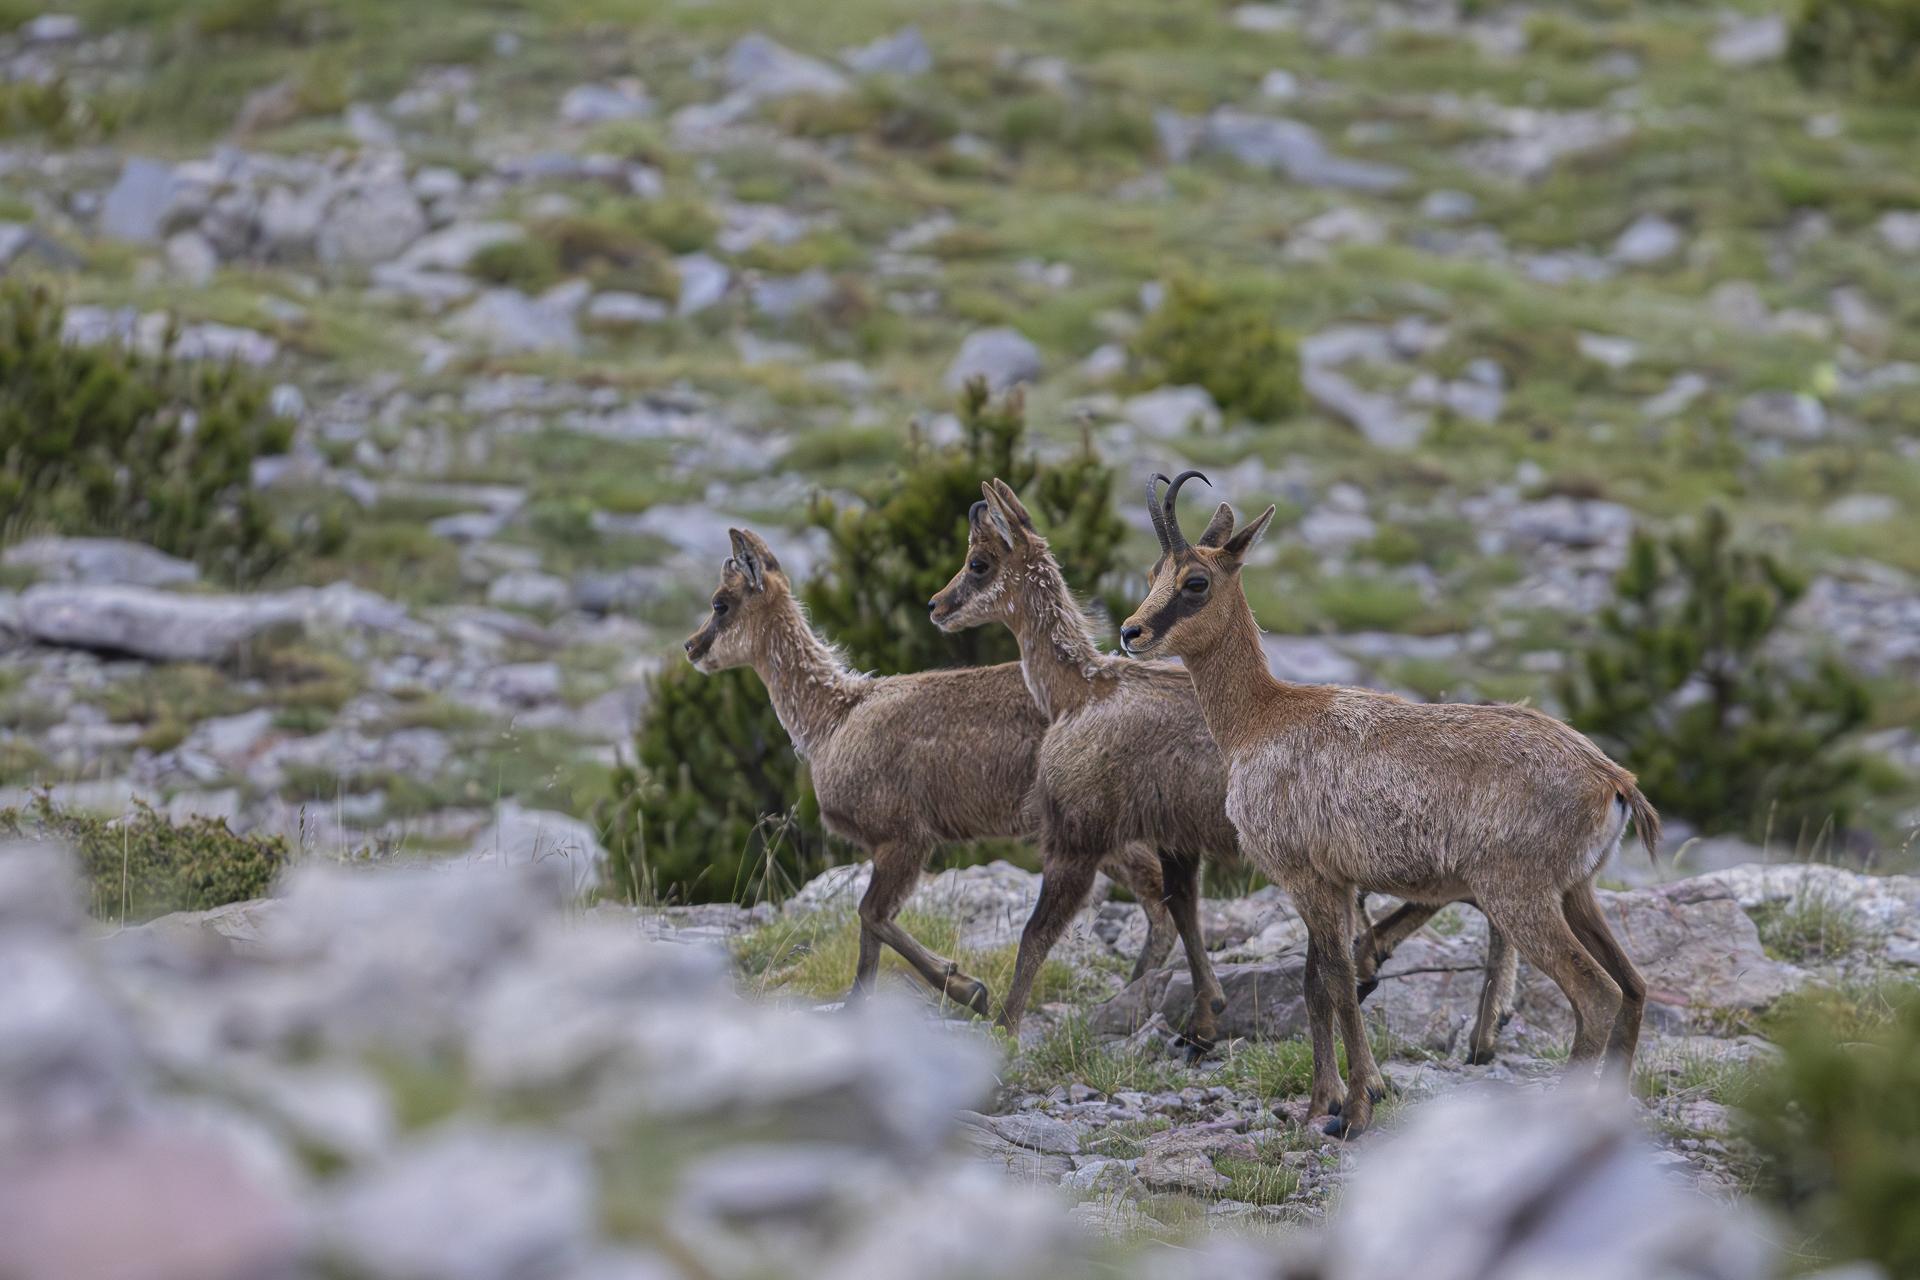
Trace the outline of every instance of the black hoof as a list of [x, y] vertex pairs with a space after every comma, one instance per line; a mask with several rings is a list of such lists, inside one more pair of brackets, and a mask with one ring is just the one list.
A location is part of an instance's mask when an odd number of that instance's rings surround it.
[[1332, 1115], [1321, 1125], [1321, 1131], [1328, 1136], [1344, 1139], [1349, 1135], [1349, 1125], [1347, 1121], [1337, 1115]]
[[1216, 1045], [1217, 1041], [1187, 1033], [1175, 1036], [1174, 1045], [1184, 1051], [1187, 1063], [1191, 1065], [1200, 1062]]
[[1357, 989], [1357, 1001], [1363, 1002], [1377, 989], [1379, 982], [1377, 977], [1368, 979], [1358, 984]]
[[1226, 1012], [1227, 1002], [1224, 996], [1216, 996], [1210, 1000], [1211, 1011], [1216, 1015]]
[[1328, 1116], [1339, 1116], [1343, 1108], [1343, 1101], [1337, 1100], [1330, 1103], [1327, 1109]]
[[991, 998], [989, 988], [982, 982], [975, 980], [962, 996], [956, 998], [956, 1002], [981, 1017], [988, 1017], [991, 1012]]
[[1380, 1103], [1385, 1100], [1388, 1094], [1387, 1088], [1383, 1086], [1378, 1087], [1368, 1086], [1367, 1091], [1370, 1101], [1375, 1104]]
[[1515, 1011], [1510, 1009], [1500, 1015], [1497, 1023], [1498, 1027], [1504, 1029], [1511, 1021], [1515, 1015]]
[[1492, 1064], [1496, 1059], [1496, 1053], [1491, 1049], [1470, 1051], [1466, 1058], [1467, 1065], [1483, 1066]]

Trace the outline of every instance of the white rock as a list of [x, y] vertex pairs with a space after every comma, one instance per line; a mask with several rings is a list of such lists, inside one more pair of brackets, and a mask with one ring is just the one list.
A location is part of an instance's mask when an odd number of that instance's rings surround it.
[[664, 322], [671, 314], [669, 307], [657, 299], [627, 292], [611, 291], [597, 294], [588, 302], [585, 313], [587, 321], [597, 326], [607, 328], [632, 328]]
[[1750, 18], [1734, 17], [1723, 20], [1721, 29], [1710, 44], [1710, 52], [1715, 61], [1725, 66], [1742, 67], [1779, 60], [1785, 54], [1788, 43], [1787, 21], [1784, 15], [1776, 13]]
[[1434, 220], [1446, 222], [1461, 221], [1474, 215], [1478, 208], [1477, 200], [1469, 193], [1447, 189], [1431, 191], [1423, 199], [1420, 207], [1422, 215]]
[[139, 242], [156, 242], [161, 239], [174, 206], [181, 193], [181, 185], [172, 166], [156, 160], [135, 156], [127, 159], [116, 181], [101, 203], [98, 224], [100, 234], [117, 239]]
[[202, 287], [211, 282], [219, 266], [218, 256], [212, 245], [196, 231], [183, 231], [168, 238], [165, 249], [169, 271], [180, 282], [193, 287]]
[[57, 13], [46, 13], [34, 17], [17, 28], [16, 34], [26, 44], [51, 44], [71, 42], [79, 39], [84, 33], [83, 24], [77, 16]]
[[1875, 225], [1882, 240], [1890, 249], [1902, 254], [1920, 254], [1920, 211], [1895, 211], [1883, 214]]
[[1640, 356], [1640, 345], [1632, 339], [1583, 331], [1576, 335], [1577, 348], [1583, 357], [1612, 369], [1618, 370], [1630, 367]]
[[501, 221], [455, 223], [415, 240], [391, 266], [407, 271], [459, 272], [467, 269], [475, 255], [486, 248], [523, 239], [526, 232], [517, 224]]
[[571, 599], [571, 588], [566, 580], [546, 573], [521, 571], [502, 574], [488, 586], [487, 603], [498, 607], [540, 612], [552, 612], [565, 608]]
[[564, 814], [525, 808], [509, 800], [497, 809], [494, 821], [476, 837], [464, 856], [467, 863], [505, 866], [548, 865], [564, 869], [567, 881], [576, 897], [598, 886], [608, 854], [592, 826]]
[[786, 319], [823, 306], [834, 297], [835, 287], [832, 277], [823, 269], [815, 267], [793, 276], [760, 278], [749, 285], [749, 296], [756, 313], [775, 319]]
[[320, 261], [328, 266], [363, 267], [392, 260], [427, 231], [427, 219], [418, 199], [404, 180], [397, 178], [374, 180], [355, 185], [328, 207], [316, 233], [315, 246]]
[[652, 100], [638, 81], [629, 78], [606, 84], [583, 84], [568, 90], [561, 100], [559, 114], [563, 123], [579, 126], [643, 118], [651, 114], [654, 108]]
[[118, 539], [50, 536], [30, 539], [7, 548], [0, 560], [10, 567], [29, 568], [45, 581], [90, 584], [126, 584], [147, 587], [171, 586], [197, 581], [200, 572], [192, 562], [168, 555], [144, 544]]
[[959, 390], [973, 377], [985, 378], [990, 391], [998, 393], [1018, 384], [1038, 381], [1045, 369], [1038, 348], [1015, 328], [997, 327], [977, 331], [967, 336], [946, 372], [943, 384], [950, 390]]
[[581, 341], [570, 310], [557, 307], [513, 289], [494, 289], [483, 292], [478, 299], [447, 321], [448, 330], [497, 354], [542, 351], [576, 351]]
[[1780, 440], [1803, 441], [1818, 439], [1826, 435], [1828, 420], [1826, 409], [1818, 399], [1802, 393], [1774, 391], [1753, 394], [1743, 398], [1735, 408], [1733, 421], [1736, 430], [1747, 435]]
[[1615, 241], [1609, 255], [1614, 261], [1631, 266], [1650, 266], [1663, 261], [1678, 253], [1684, 242], [1680, 229], [1667, 219], [1655, 214], [1644, 214], [1628, 226]]
[[1831, 502], [1823, 509], [1822, 518], [1825, 523], [1843, 526], [1857, 526], [1892, 521], [1900, 515], [1900, 504], [1895, 498], [1884, 494], [1857, 493], [1846, 495]]
[[718, 303], [724, 297], [732, 279], [731, 269], [725, 264], [704, 253], [693, 253], [677, 257], [676, 266], [680, 288], [676, 311], [682, 317], [696, 314]]
[[1299, 92], [1298, 78], [1291, 72], [1283, 69], [1276, 69], [1265, 73], [1260, 84], [1261, 97], [1277, 101], [1288, 101], [1296, 97]]
[[321, 1233], [331, 1253], [374, 1280], [514, 1280], [536, 1274], [558, 1275], [585, 1255], [594, 1211], [594, 1178], [586, 1151], [571, 1141], [535, 1133], [463, 1127], [440, 1130], [389, 1159], [345, 1180], [325, 1214]]
[[1161, 439], [1174, 439], [1194, 431], [1203, 432], [1218, 430], [1223, 415], [1205, 388], [1194, 386], [1160, 387], [1130, 398], [1121, 407], [1125, 419], [1146, 434]]
[[831, 97], [846, 93], [851, 87], [846, 77], [823, 62], [791, 50], [757, 32], [739, 39], [729, 50], [722, 62], [722, 75], [727, 88], [755, 100], [771, 100], [800, 95]]
[[909, 78], [923, 75], [933, 70], [933, 56], [917, 26], [909, 25], [892, 34], [881, 37], [865, 45], [842, 52], [842, 61], [853, 70], [864, 75], [887, 75]]

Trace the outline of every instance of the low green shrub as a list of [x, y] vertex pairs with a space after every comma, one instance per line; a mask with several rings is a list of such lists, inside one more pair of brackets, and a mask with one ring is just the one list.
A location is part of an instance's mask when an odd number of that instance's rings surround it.
[[493, 284], [520, 289], [527, 292], [537, 292], [558, 281], [561, 271], [558, 257], [552, 246], [542, 240], [528, 237], [494, 242], [479, 249], [469, 260], [467, 271], [474, 276]]
[[1727, 516], [1711, 509], [1693, 530], [1663, 540], [1638, 533], [1616, 582], [1617, 600], [1600, 615], [1600, 633], [1585, 653], [1583, 669], [1561, 685], [1569, 720], [1638, 773], [1641, 788], [1657, 806], [1710, 830], [1739, 830], [1759, 839], [1780, 831], [1796, 842], [1847, 819], [1864, 777], [1864, 762], [1847, 740], [1870, 720], [1870, 694], [1860, 680], [1833, 660], [1796, 672], [1767, 644], [1805, 587], [1771, 555], [1733, 546]]
[[58, 808], [44, 792], [25, 809], [0, 809], [0, 834], [50, 839], [68, 846], [79, 860], [94, 915], [133, 922], [179, 910], [201, 910], [265, 895], [291, 855], [280, 837], [235, 835], [222, 818], [192, 817], [176, 823], [138, 800], [132, 812], [115, 820]]
[[1920, 988], [1908, 986], [1878, 998], [1873, 1019], [1862, 1021], [1845, 997], [1799, 1001], [1794, 1015], [1775, 1028], [1783, 1054], [1741, 1098], [1746, 1133], [1762, 1158], [1761, 1194], [1780, 1208], [1807, 1237], [1802, 1249], [1816, 1259], [1872, 1261], [1893, 1276], [1920, 1275], [1920, 1216], [1912, 1211], [1920, 1196], [1920, 1066]]
[[281, 564], [297, 547], [296, 539], [274, 519], [271, 506], [249, 487], [253, 459], [288, 450], [293, 426], [268, 410], [266, 386], [237, 367], [175, 361], [167, 352], [153, 357], [115, 345], [80, 347], [62, 341], [62, 308], [42, 289], [10, 284], [0, 288], [0, 509], [10, 521], [0, 534], [44, 526], [66, 533], [131, 537], [198, 562], [211, 573], [230, 580], [253, 580]]
[[1791, 29], [1788, 62], [1805, 83], [1836, 88], [1868, 96], [1920, 102], [1920, 4], [1912, 0], [1803, 0]]
[[1141, 387], [1194, 384], [1205, 388], [1224, 412], [1265, 423], [1285, 418], [1300, 408], [1303, 399], [1298, 352], [1293, 339], [1277, 324], [1271, 306], [1205, 282], [1176, 279], [1159, 307], [1149, 316], [1131, 343]]

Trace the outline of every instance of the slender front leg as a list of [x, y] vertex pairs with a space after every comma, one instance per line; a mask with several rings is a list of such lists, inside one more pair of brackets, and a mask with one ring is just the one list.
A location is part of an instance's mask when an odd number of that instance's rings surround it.
[[1217, 1017], [1226, 1008], [1226, 998], [1212, 967], [1198, 913], [1200, 899], [1199, 860], [1190, 856], [1162, 854], [1163, 873], [1168, 893], [1168, 907], [1183, 942], [1187, 956], [1194, 994], [1190, 1022], [1185, 1034], [1193, 1057], [1198, 1058], [1211, 1049], [1218, 1039]]
[[1099, 861], [1098, 850], [1090, 856], [1063, 852], [1050, 853], [1043, 862], [1042, 888], [1032, 915], [1023, 929], [1014, 972], [998, 1023], [1010, 1032], [1016, 1033], [1033, 985], [1046, 958], [1088, 896]]
[[[855, 990], [863, 992], [871, 987], [880, 942], [895, 949], [926, 982], [952, 1000], [984, 1017], [991, 1010], [990, 995], [985, 984], [962, 973], [955, 962], [928, 950], [893, 919], [917, 882], [929, 850], [890, 844], [875, 850], [872, 880], [859, 908], [862, 927], [861, 968], [856, 974]], [[869, 958], [868, 933], [876, 940]]]
[[1310, 930], [1303, 977], [1303, 992], [1307, 1010], [1312, 1057], [1312, 1078], [1307, 1114], [1308, 1119], [1318, 1116], [1337, 1116], [1342, 1110], [1347, 1094], [1340, 1079], [1333, 1032], [1333, 1005], [1326, 987], [1321, 949]]
[[1342, 1111], [1327, 1123], [1326, 1132], [1341, 1137], [1362, 1132], [1371, 1121], [1374, 1100], [1384, 1095], [1384, 1082], [1373, 1059], [1355, 988], [1353, 956], [1351, 951], [1353, 896], [1352, 887], [1323, 882], [1295, 895], [1295, 901], [1307, 923], [1311, 944], [1317, 944], [1321, 953], [1318, 968], [1325, 997], [1331, 1006], [1347, 1055], [1346, 1099]]

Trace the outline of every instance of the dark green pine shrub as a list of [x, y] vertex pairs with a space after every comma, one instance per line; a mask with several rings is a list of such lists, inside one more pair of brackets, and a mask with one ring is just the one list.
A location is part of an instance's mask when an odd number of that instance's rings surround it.
[[1871, 705], [1864, 685], [1830, 659], [1798, 672], [1770, 652], [1768, 641], [1805, 586], [1770, 555], [1731, 545], [1726, 515], [1711, 509], [1693, 531], [1664, 540], [1637, 533], [1616, 584], [1617, 601], [1600, 616], [1601, 634], [1586, 653], [1582, 672], [1562, 687], [1569, 720], [1638, 773], [1641, 787], [1660, 809], [1685, 817], [1707, 830], [1735, 830], [1760, 839], [1771, 832], [1796, 841], [1845, 820], [1863, 778], [1863, 761], [1845, 742], [1867, 722]]
[[7, 514], [1, 537], [43, 527], [71, 534], [125, 536], [199, 562], [211, 574], [230, 581], [255, 580], [281, 563], [294, 549], [294, 541], [248, 484], [254, 457], [285, 452], [291, 443], [292, 425], [269, 411], [265, 387], [235, 367], [145, 355], [113, 345], [80, 348], [61, 341], [62, 310], [44, 290], [11, 284], [0, 288], [0, 511]]
[[[1017, 395], [995, 403], [978, 383], [962, 395], [963, 440], [951, 448], [917, 447], [899, 475], [867, 504], [847, 507], [817, 500], [808, 519], [829, 534], [829, 548], [816, 577], [799, 588], [816, 626], [843, 647], [855, 668], [888, 673], [1012, 660], [1018, 651], [1005, 628], [981, 628], [950, 636], [927, 623], [925, 602], [961, 566], [967, 541], [967, 514], [985, 478], [997, 475], [1027, 493], [1030, 506], [1075, 585], [1111, 588], [1125, 529], [1112, 510], [1114, 474], [1089, 448], [1058, 464], [1040, 464], [1024, 454], [1024, 408]], [[806, 775], [756, 675], [743, 669], [706, 677], [678, 663], [655, 678], [652, 703], [635, 739], [635, 761], [615, 769], [611, 794], [597, 807], [596, 818], [612, 856], [610, 880], [624, 894], [645, 900], [749, 900], [776, 897], [850, 853], [825, 834]]]
[[1760, 1195], [1774, 1203], [1807, 1238], [1801, 1246], [1808, 1260], [1870, 1260], [1891, 1276], [1920, 1276], [1920, 1157], [1920, 989], [1896, 986], [1869, 990], [1863, 997], [1838, 991], [1795, 1002], [1796, 1010], [1776, 1032], [1783, 1053], [1742, 1100], [1746, 1133], [1761, 1157]]
[[276, 874], [288, 863], [289, 849], [280, 837], [235, 835], [221, 818], [194, 817], [176, 823], [137, 800], [133, 812], [114, 820], [60, 809], [43, 792], [25, 809], [0, 809], [0, 836], [45, 838], [66, 845], [79, 860], [94, 916], [136, 922], [174, 911], [207, 909], [268, 894]]
[[1803, 0], [1790, 35], [1788, 61], [1804, 83], [1870, 96], [1913, 102], [1920, 101], [1920, 3], [1915, 0]]
[[1141, 387], [1196, 384], [1206, 389], [1226, 414], [1268, 423], [1296, 413], [1303, 403], [1299, 356], [1293, 339], [1277, 324], [1272, 306], [1205, 282], [1175, 279], [1160, 306], [1146, 319], [1130, 347]]

